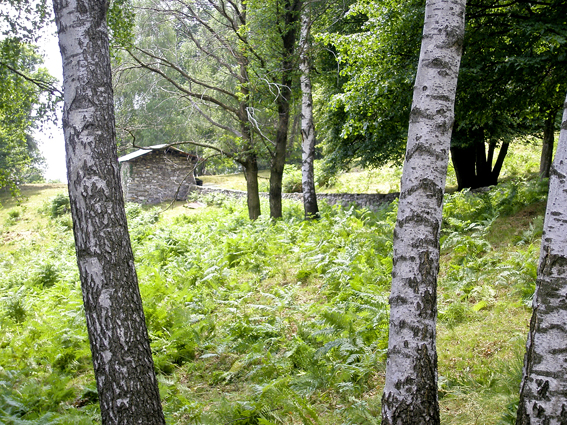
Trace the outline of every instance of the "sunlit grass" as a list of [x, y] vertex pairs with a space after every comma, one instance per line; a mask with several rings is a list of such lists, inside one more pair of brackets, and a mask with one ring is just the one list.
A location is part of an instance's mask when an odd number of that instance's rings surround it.
[[[329, 187], [316, 188], [319, 193], [392, 193], [399, 192], [402, 172], [401, 165], [389, 164], [378, 168], [365, 170], [359, 169], [339, 173], [335, 184]], [[539, 157], [542, 147], [534, 143], [516, 142], [509, 150], [503, 165], [499, 181], [503, 181], [521, 176], [535, 175], [539, 169]], [[223, 188], [246, 191], [246, 181], [243, 173], [236, 174], [199, 176], [206, 185], [211, 185]], [[457, 182], [453, 164], [449, 160], [446, 187], [448, 193], [454, 192], [457, 188]], [[259, 175], [260, 191], [268, 192], [270, 170], [260, 170]]]

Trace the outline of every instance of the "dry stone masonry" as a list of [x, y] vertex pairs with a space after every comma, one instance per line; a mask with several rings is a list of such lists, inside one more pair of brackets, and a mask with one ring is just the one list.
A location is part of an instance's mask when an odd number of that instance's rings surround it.
[[197, 157], [175, 148], [164, 145], [158, 145], [139, 150], [119, 158], [122, 184], [125, 201], [130, 202], [153, 204], [173, 200], [186, 200], [190, 185], [195, 185], [195, 178], [193, 172]]
[[[398, 198], [399, 193], [379, 194], [353, 194], [343, 193], [333, 194], [317, 193], [317, 199], [326, 201], [330, 205], [340, 204], [346, 207], [353, 204], [360, 208], [367, 208], [374, 211], [378, 209], [385, 204], [388, 204]], [[246, 192], [242, 191], [192, 185], [190, 188], [190, 193], [209, 194], [222, 194], [229, 197], [238, 198], [246, 198]], [[303, 202], [302, 193], [283, 193], [281, 198], [295, 200], [299, 202]], [[263, 192], [259, 195], [266, 198], [269, 196], [267, 192]]]
[[[221, 194], [233, 198], [246, 199], [246, 192], [242, 191], [210, 187], [197, 186], [193, 171], [198, 158], [193, 155], [167, 145], [158, 145], [142, 149], [119, 158], [123, 190], [125, 201], [146, 204], [154, 204], [174, 200], [186, 200], [190, 192], [204, 195], [209, 194]], [[317, 200], [324, 200], [330, 205], [340, 204], [346, 207], [353, 204], [358, 208], [367, 208], [371, 210], [376, 210], [385, 204], [390, 203], [398, 197], [398, 193], [382, 194], [333, 194], [317, 193]], [[303, 202], [303, 193], [283, 193], [282, 198]], [[269, 193], [260, 193], [260, 196], [267, 198]]]

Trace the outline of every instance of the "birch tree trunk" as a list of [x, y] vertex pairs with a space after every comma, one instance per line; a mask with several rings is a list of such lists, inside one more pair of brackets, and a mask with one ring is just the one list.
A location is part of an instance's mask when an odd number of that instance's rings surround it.
[[394, 235], [392, 285], [390, 300], [389, 340], [385, 387], [382, 399], [382, 425], [439, 424], [437, 379], [436, 326], [436, 289], [439, 264], [439, 235], [442, 218], [442, 207], [454, 114], [454, 101], [464, 33], [465, 0], [427, 0], [423, 36], [411, 111], [406, 155], [402, 179], [397, 220]]
[[567, 362], [567, 286], [567, 99], [566, 101], [556, 156], [551, 169], [550, 184], [541, 248], [536, 287], [533, 302], [533, 311], [528, 338], [516, 425], [554, 425], [567, 424], [567, 376], [565, 369]]
[[309, 55], [311, 48], [311, 44], [309, 38], [311, 21], [310, 23], [309, 10], [306, 4], [302, 13], [301, 19], [300, 42], [300, 63], [299, 67], [301, 72], [300, 79], [302, 94], [301, 128], [302, 140], [302, 185], [305, 219], [312, 219], [318, 217], [319, 213], [315, 188], [314, 171], [314, 160], [316, 140], [315, 129], [313, 118], [313, 110], [312, 89], [310, 75], [310, 66]]
[[165, 424], [161, 406], [127, 226], [116, 151], [113, 97], [106, 17], [108, 2], [96, 0], [53, 0], [63, 65], [64, 91], [63, 125], [66, 145], [69, 192], [78, 265], [80, 273], [86, 318], [99, 397], [103, 424]]

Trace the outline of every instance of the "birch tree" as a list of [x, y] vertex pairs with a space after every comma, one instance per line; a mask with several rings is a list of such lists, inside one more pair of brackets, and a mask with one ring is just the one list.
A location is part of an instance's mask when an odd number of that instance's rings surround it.
[[63, 128], [65, 136], [69, 190], [77, 259], [81, 280], [85, 312], [103, 424], [165, 424], [164, 420], [145, 321], [125, 215], [116, 150], [112, 85], [106, 16], [109, 3], [103, 0], [53, 0], [63, 65], [64, 93]]
[[427, 0], [423, 36], [414, 90], [397, 220], [394, 234], [392, 284], [390, 303], [389, 339], [385, 386], [382, 401], [382, 425], [439, 424], [439, 412], [437, 382], [436, 323], [436, 289], [439, 264], [439, 235], [442, 218], [442, 207], [454, 114], [454, 103], [464, 32], [465, 0]]
[[311, 66], [309, 58], [311, 49], [310, 36], [310, 28], [312, 23], [310, 17], [310, 7], [306, 4], [302, 12], [301, 18], [300, 39], [300, 80], [302, 95], [301, 118], [302, 150], [302, 186], [305, 217], [308, 219], [317, 217], [319, 213], [315, 189], [314, 172], [314, 161], [316, 140], [314, 120], [313, 119], [313, 109], [312, 88], [310, 74]]
[[550, 185], [540, 255], [536, 286], [533, 302], [533, 310], [528, 337], [516, 425], [554, 425], [565, 424], [567, 419], [567, 376], [564, 371], [567, 360], [567, 305], [565, 301], [567, 293], [567, 107], [566, 99], [557, 151], [550, 173]]

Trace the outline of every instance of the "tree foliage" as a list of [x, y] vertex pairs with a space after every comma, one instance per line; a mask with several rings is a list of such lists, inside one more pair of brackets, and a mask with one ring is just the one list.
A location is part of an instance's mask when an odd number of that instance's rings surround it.
[[[136, 119], [143, 120], [142, 135], [154, 139], [162, 126], [159, 120], [164, 120], [167, 127], [180, 129], [177, 134], [162, 134], [156, 137], [178, 137], [185, 133], [183, 141], [212, 150], [229, 157], [240, 164], [247, 174], [248, 190], [251, 197], [251, 219], [260, 214], [257, 192], [257, 175], [258, 161], [261, 157], [271, 166], [270, 211], [273, 217], [281, 217], [281, 182], [286, 154], [290, 117], [292, 113], [297, 76], [297, 61], [296, 40], [298, 32], [301, 1], [276, 0], [268, 2], [235, 2], [224, 0], [186, 0], [179, 2], [142, 1], [137, 4], [138, 18], [135, 38], [130, 45], [124, 46], [129, 55], [122, 64], [122, 69], [142, 75], [142, 71], [153, 73], [136, 81], [129, 78], [130, 89], [122, 89], [118, 110], [131, 115], [130, 126], [136, 128]], [[164, 118], [163, 109], [171, 108], [172, 104], [175, 111]]]
[[37, 144], [32, 135], [33, 131], [41, 126], [47, 119], [52, 118], [52, 113], [58, 100], [53, 90], [54, 78], [50, 76], [45, 68], [41, 68], [42, 60], [35, 47], [16, 38], [6, 38], [0, 42], [0, 187], [9, 187], [12, 191], [16, 190], [18, 184], [37, 181], [42, 179], [42, 169], [43, 161]]
[[359, 22], [359, 28], [349, 34], [325, 33], [319, 35], [319, 40], [335, 47], [343, 81], [341, 92], [333, 96], [327, 111], [327, 128], [325, 143], [326, 159], [336, 166], [349, 166], [356, 160], [363, 166], [371, 166], [400, 158], [403, 153], [412, 94], [412, 87], [418, 60], [423, 18], [424, 4], [423, 0], [414, 0], [402, 3], [389, 1], [385, 2], [359, 1], [352, 6], [346, 17], [353, 22]]
[[[452, 143], [453, 148], [475, 148], [464, 155], [472, 168], [483, 168], [487, 171], [472, 184], [495, 183], [499, 171], [498, 162], [493, 166], [497, 146], [523, 134], [542, 133], [549, 112], [560, 107], [567, 78], [564, 74], [567, 46], [566, 3], [562, 0], [533, 4], [518, 1], [506, 2], [502, 1], [478, 0], [469, 4], [463, 59], [457, 94], [455, 131]], [[415, 73], [420, 35], [418, 29], [423, 19], [423, 2], [417, 1], [400, 5], [394, 2], [375, 2], [364, 0], [356, 3], [349, 12], [367, 18], [360, 30], [352, 34], [327, 34], [322, 37], [336, 47], [345, 83], [342, 92], [333, 97], [328, 115], [333, 131], [328, 133], [326, 140], [327, 158], [337, 166], [347, 167], [355, 163], [370, 166], [401, 158], [409, 115], [410, 95]], [[505, 149], [499, 159], [504, 160]]]
[[38, 0], [34, 1], [26, 0], [0, 0], [0, 33], [5, 37], [14, 37], [23, 42], [34, 43], [38, 40], [40, 31], [52, 17], [52, 4], [47, 0]]

